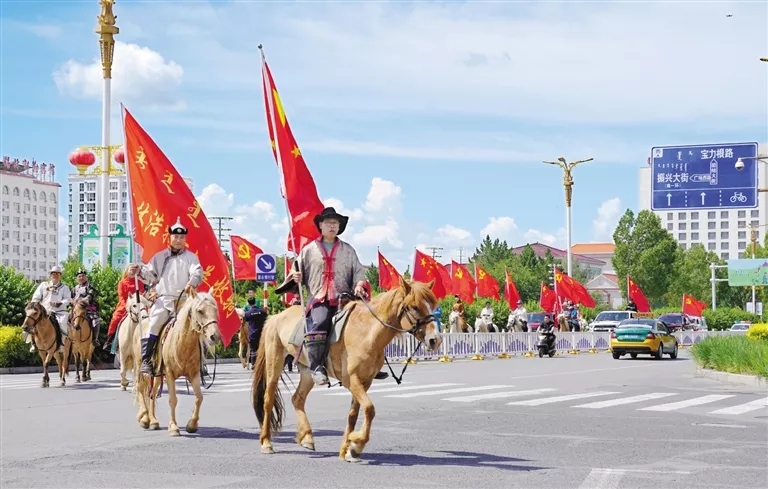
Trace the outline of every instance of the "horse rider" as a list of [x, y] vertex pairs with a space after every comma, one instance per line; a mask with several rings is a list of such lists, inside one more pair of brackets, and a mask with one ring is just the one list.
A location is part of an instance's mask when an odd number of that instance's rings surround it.
[[454, 303], [452, 307], [452, 310], [458, 312], [461, 317], [463, 318], [464, 317], [465, 309], [464, 305], [460, 298], [461, 297], [457, 294], [456, 293]]
[[523, 331], [527, 331], [527, 318], [528, 318], [526, 309], [525, 309], [523, 301], [519, 299], [516, 304], [516, 309], [512, 311], [508, 319], [508, 328], [512, 327], [516, 321], [518, 317], [522, 318], [522, 321], [524, 321]]
[[147, 265], [130, 264], [130, 269], [138, 271], [139, 278], [146, 284], [153, 286], [157, 297], [149, 312], [149, 331], [142, 336], [141, 343], [142, 362], [140, 372], [152, 375], [154, 371], [153, 358], [157, 346], [158, 336], [163, 328], [176, 313], [176, 304], [184, 301], [188, 295], [194, 292], [203, 280], [203, 269], [197, 256], [185, 248], [188, 229], [182, 225], [178, 217], [176, 223], [168, 228], [169, 236], [169, 247], [155, 254]]
[[438, 301], [438, 304], [434, 312], [435, 321], [437, 328], [438, 333], [441, 333], [441, 325], [442, 311], [442, 307], [440, 303]]
[[101, 321], [98, 312], [96, 297], [97, 293], [95, 289], [88, 280], [86, 271], [82, 268], [77, 271], [78, 284], [72, 290], [72, 297], [73, 301], [83, 300], [87, 303], [86, 310], [86, 318], [90, 325], [92, 332], [92, 342], [95, 348], [99, 346], [98, 336], [100, 331]]
[[484, 308], [481, 311], [480, 316], [483, 320], [488, 328], [494, 328], [493, 321], [493, 310], [490, 301], [487, 301]]
[[245, 310], [244, 318], [248, 323], [248, 338], [250, 349], [249, 363], [253, 366], [255, 362], [262, 332], [267, 317], [267, 313], [266, 309], [262, 307], [260, 300], [250, 296], [247, 300], [248, 309]]
[[[68, 286], [61, 281], [62, 270], [60, 266], [56, 265], [51, 268], [50, 272], [51, 280], [40, 283], [33, 295], [31, 300], [40, 302], [49, 314], [50, 319], [57, 324], [63, 335], [68, 335], [68, 316], [67, 307], [70, 303], [72, 295]], [[25, 334], [24, 340], [31, 344], [30, 352], [36, 352], [36, 347], [31, 335]]]
[[580, 326], [578, 318], [579, 314], [578, 308], [572, 303], [570, 303], [568, 309], [568, 319], [570, 326], [570, 331], [580, 331]]
[[255, 299], [255, 293], [254, 289], [248, 289], [247, 294], [246, 300], [246, 304], [244, 306], [244, 311], [248, 311], [251, 307], [250, 299]]
[[631, 311], [638, 312], [638, 309], [636, 304], [632, 298], [630, 297], [628, 300], [628, 302], [626, 308], [627, 311]]
[[[348, 243], [338, 238], [346, 229], [349, 218], [340, 214], [332, 207], [325, 207], [322, 212], [314, 217], [314, 223], [322, 236], [303, 247], [292, 266], [291, 271], [285, 282], [275, 291], [278, 295], [290, 291], [303, 284], [308, 288], [309, 302], [305, 313], [307, 318], [307, 331], [304, 339], [309, 363], [309, 368], [316, 385], [328, 385], [329, 381], [325, 367], [327, 355], [327, 338], [334, 314], [338, 311], [342, 297], [352, 292], [358, 297], [364, 297], [366, 293], [364, 285], [366, 281], [365, 271], [353, 247]], [[385, 378], [387, 374], [380, 371], [375, 378]]]
[[108, 335], [103, 349], [108, 352], [111, 351], [111, 347], [120, 322], [124, 319], [127, 309], [127, 303], [129, 296], [137, 294], [137, 287], [140, 294], [145, 293], [144, 284], [136, 279], [137, 270], [127, 267], [123, 272], [122, 277], [117, 286], [118, 303], [111, 319], [108, 330]]

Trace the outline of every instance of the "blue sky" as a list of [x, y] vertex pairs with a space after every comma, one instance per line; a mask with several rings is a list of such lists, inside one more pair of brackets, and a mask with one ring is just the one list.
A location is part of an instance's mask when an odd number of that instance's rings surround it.
[[[353, 216], [345, 237], [356, 245], [364, 262], [374, 261], [377, 246], [402, 270], [412, 259], [414, 246], [442, 245], [442, 261], [458, 257], [458, 247], [473, 249], [486, 232], [518, 245], [536, 240], [565, 247], [562, 170], [542, 164], [541, 160], [595, 158], [575, 171], [573, 243], [609, 240], [620, 214], [638, 205], [638, 168], [645, 165], [651, 146], [768, 140], [768, 64], [757, 61], [768, 54], [764, 20], [768, 14], [766, 3], [451, 3], [319, 2], [315, 3], [137, 2], [118, 0], [115, 9], [119, 31], [113, 78], [113, 141], [122, 142], [118, 108], [122, 101], [186, 177], [191, 177], [206, 213], [236, 216], [233, 227], [271, 252], [282, 253], [286, 230], [276, 167], [268, 145], [257, 45], [263, 43], [288, 118], [322, 197]], [[0, 2], [2, 88], [0, 95], [0, 149], [4, 155], [56, 163], [62, 185], [69, 152], [80, 144], [100, 144], [101, 107], [96, 20], [100, 7], [96, 2]]]

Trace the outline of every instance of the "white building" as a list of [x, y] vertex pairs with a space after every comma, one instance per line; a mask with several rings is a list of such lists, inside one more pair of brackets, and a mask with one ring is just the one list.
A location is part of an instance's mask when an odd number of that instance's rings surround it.
[[[99, 208], [97, 204], [100, 165], [97, 161], [90, 169], [81, 170], [77, 173], [68, 175], [68, 215], [69, 219], [68, 230], [68, 253], [70, 254], [78, 250], [80, 243], [80, 236], [88, 233], [92, 224], [98, 226]], [[121, 165], [113, 164], [110, 169], [109, 184], [109, 235], [116, 234], [116, 225], [120, 224], [128, 235], [132, 232], [129, 224], [131, 219], [128, 193], [129, 189], [127, 177]], [[187, 185], [193, 190], [192, 180], [185, 178]]]
[[60, 185], [54, 181], [55, 165], [41, 164], [4, 157], [0, 163], [0, 239], [0, 264], [14, 268], [30, 279], [37, 281], [46, 279], [52, 266], [58, 264], [58, 206]]
[[[690, 248], [693, 244], [700, 243], [709, 251], [713, 252], [724, 259], [733, 259], [749, 256], [751, 240], [750, 226], [764, 226], [768, 221], [768, 196], [764, 193], [758, 193], [758, 204], [757, 208], [698, 209], [683, 211], [679, 210], [669, 211], [654, 211], [660, 218], [663, 226], [671, 233], [684, 249]], [[651, 210], [651, 166], [643, 166], [639, 173], [639, 210]], [[758, 186], [762, 189], [768, 188], [768, 168], [765, 162], [758, 162]], [[758, 156], [768, 156], [768, 146], [761, 143], [758, 147]], [[766, 227], [759, 227], [757, 238], [759, 243], [763, 242]]]

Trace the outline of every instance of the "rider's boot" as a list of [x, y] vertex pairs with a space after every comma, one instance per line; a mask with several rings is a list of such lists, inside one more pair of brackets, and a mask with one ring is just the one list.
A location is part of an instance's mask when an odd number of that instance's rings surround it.
[[329, 385], [329, 380], [325, 369], [326, 351], [326, 345], [327, 333], [321, 331], [308, 333], [305, 338], [306, 342], [306, 348], [309, 361], [309, 368], [316, 385]]
[[380, 372], [376, 374], [375, 379], [378, 380], [386, 379], [389, 375], [388, 373], [384, 371], [380, 371]]
[[141, 346], [142, 362], [140, 372], [146, 374], [153, 375], [154, 371], [153, 364], [153, 357], [155, 353], [157, 342], [157, 336], [151, 335], [147, 338], [141, 338]]
[[111, 347], [114, 340], [115, 335], [114, 333], [109, 335], [108, 336], [105, 342], [103, 349], [106, 352], [111, 352]]

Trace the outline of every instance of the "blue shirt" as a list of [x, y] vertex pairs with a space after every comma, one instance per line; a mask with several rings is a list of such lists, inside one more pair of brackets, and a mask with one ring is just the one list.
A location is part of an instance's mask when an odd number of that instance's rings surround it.
[[441, 306], [438, 306], [435, 310], [434, 312], [436, 320], [438, 331], [439, 332], [441, 332], [441, 323], [440, 319], [442, 315], [442, 310]]

